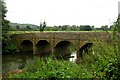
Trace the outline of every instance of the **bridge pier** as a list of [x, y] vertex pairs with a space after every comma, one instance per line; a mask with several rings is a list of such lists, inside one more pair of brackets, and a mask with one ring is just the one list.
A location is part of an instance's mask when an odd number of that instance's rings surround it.
[[33, 54], [36, 54], [36, 52], [33, 46]]
[[79, 64], [81, 63], [81, 59], [79, 50], [77, 50], [77, 56], [76, 63]]
[[33, 54], [36, 54], [36, 46], [34, 38], [33, 39]]
[[54, 48], [51, 49], [51, 54], [54, 55]]

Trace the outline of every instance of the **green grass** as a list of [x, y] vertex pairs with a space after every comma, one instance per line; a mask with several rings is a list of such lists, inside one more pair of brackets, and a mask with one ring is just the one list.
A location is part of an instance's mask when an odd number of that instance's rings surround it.
[[[53, 59], [49, 57], [46, 62], [45, 60], [44, 62], [44, 59], [41, 59], [37, 57], [35, 57], [33, 61], [35, 63], [28, 64], [27, 67], [28, 70], [25, 72], [21, 74], [14, 75], [10, 75], [9, 78], [54, 78], [52, 77], [59, 78], [83, 78], [81, 77], [88, 78], [92, 78], [92, 74], [90, 75], [86, 75], [90, 73], [86, 72], [88, 73], [85, 72], [88, 70], [84, 70], [83, 72], [82, 67], [80, 67], [80, 66], [69, 61], [57, 60], [51, 60]], [[83, 74], [80, 73], [82, 72]]]

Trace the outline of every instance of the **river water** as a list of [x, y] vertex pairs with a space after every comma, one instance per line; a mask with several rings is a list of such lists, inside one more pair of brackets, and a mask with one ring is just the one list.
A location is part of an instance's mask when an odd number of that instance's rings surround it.
[[2, 72], [3, 74], [8, 72], [11, 71], [24, 67], [27, 61], [32, 60], [32, 58], [35, 56], [32, 54], [25, 54], [21, 53], [20, 55], [20, 53], [18, 54], [14, 55], [16, 54], [12, 55], [3, 55], [2, 58]]
[[[25, 67], [23, 66], [27, 65], [25, 64], [31, 62], [34, 57], [35, 56], [37, 56], [31, 53], [20, 53], [18, 54], [14, 55], [16, 54], [12, 55], [3, 55], [2, 58], [2, 73], [4, 74], [8, 72], [13, 71], [17, 69], [21, 69]], [[76, 51], [75, 51], [70, 55], [74, 57], [70, 58], [69, 57], [69, 61], [70, 61], [74, 63], [76, 59]]]

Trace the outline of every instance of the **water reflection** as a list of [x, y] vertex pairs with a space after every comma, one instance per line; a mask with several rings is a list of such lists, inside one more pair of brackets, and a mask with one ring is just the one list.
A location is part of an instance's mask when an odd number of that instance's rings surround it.
[[70, 61], [74, 63], [76, 62], [77, 56], [77, 51], [73, 51], [75, 52], [72, 52], [71, 56], [70, 54], [71, 58], [69, 58], [69, 62]]
[[2, 72], [3, 74], [8, 72], [11, 71], [24, 68], [27, 60], [31, 59], [35, 56], [32, 54], [22, 54], [24, 53], [18, 54], [16, 52], [16, 56], [15, 54], [13, 55], [3, 55], [2, 58]]

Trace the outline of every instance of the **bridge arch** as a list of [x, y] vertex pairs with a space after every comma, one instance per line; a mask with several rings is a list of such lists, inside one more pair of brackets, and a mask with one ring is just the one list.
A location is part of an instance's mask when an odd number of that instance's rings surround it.
[[33, 43], [29, 40], [23, 40], [21, 43], [20, 51], [23, 52], [28, 52], [32, 53], [33, 51]]
[[51, 47], [50, 43], [46, 40], [39, 40], [36, 45], [36, 52], [38, 55], [39, 53], [41, 57], [45, 56], [49, 56], [50, 55], [52, 50]]
[[83, 45], [81, 47], [78, 51], [77, 53], [77, 57], [79, 57], [83, 58], [84, 53], [85, 54], [88, 54], [90, 48], [92, 47], [93, 43], [91, 41], [90, 43], [86, 43]]
[[70, 57], [71, 52], [73, 51], [75, 47], [74, 46], [70, 41], [63, 40], [65, 41], [61, 41], [56, 44], [54, 48], [54, 54], [56, 57], [60, 57], [59, 56], [65, 59], [68, 57]]

